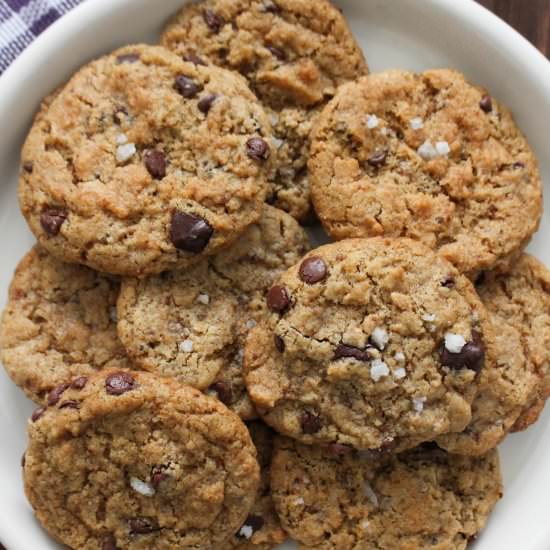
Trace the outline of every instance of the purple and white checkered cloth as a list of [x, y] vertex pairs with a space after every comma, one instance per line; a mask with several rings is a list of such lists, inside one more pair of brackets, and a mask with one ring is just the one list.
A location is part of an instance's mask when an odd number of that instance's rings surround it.
[[23, 50], [41, 33], [51, 24], [64, 14], [84, 0], [0, 0], [0, 73], [1, 75]]

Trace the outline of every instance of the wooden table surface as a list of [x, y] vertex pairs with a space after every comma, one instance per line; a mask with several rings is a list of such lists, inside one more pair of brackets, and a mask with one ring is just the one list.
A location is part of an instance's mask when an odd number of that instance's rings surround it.
[[526, 37], [542, 51], [546, 55], [550, 58], [550, 0], [477, 0], [482, 4], [497, 14]]

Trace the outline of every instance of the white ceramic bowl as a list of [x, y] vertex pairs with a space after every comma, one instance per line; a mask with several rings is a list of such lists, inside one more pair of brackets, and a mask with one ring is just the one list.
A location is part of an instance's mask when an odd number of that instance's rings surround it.
[[[373, 72], [396, 67], [416, 70], [451, 66], [462, 70], [473, 81], [488, 88], [492, 94], [511, 108], [538, 155], [547, 189], [546, 213], [539, 233], [529, 249], [550, 266], [550, 188], [550, 156], [548, 134], [550, 115], [550, 63], [511, 28], [471, 0], [337, 0], [365, 51]], [[41, 98], [64, 81], [82, 64], [121, 45], [143, 41], [154, 42], [167, 18], [183, 4], [184, 0], [88, 0], [56, 23], [33, 43], [0, 79], [0, 119], [2, 127], [0, 138], [0, 308], [4, 305], [9, 282], [17, 262], [31, 246], [33, 240], [18, 209], [16, 190], [20, 148]], [[510, 437], [502, 447], [506, 494], [476, 546], [476, 550], [550, 550], [550, 409], [539, 423], [526, 433]], [[23, 494], [19, 463], [25, 446], [26, 420], [33, 407], [0, 370], [0, 539], [9, 550], [44, 550], [57, 548], [36, 522]]]

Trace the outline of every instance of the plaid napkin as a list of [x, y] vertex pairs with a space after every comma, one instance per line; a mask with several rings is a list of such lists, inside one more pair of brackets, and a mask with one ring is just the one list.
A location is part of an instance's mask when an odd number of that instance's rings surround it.
[[0, 0], [0, 73], [1, 75], [23, 50], [42, 32], [57, 19], [81, 2], [83, 0]]

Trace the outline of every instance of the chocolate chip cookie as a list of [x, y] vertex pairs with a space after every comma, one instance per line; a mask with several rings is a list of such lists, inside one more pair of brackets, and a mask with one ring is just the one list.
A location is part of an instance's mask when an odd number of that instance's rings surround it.
[[277, 438], [272, 469], [272, 491], [277, 511], [286, 530], [301, 543], [300, 548], [322, 550], [406, 550], [419, 549], [464, 550], [485, 525], [492, 510], [502, 495], [502, 483], [498, 455], [496, 450], [481, 458], [453, 456], [433, 447], [421, 447], [400, 455], [384, 457], [362, 457], [357, 454], [343, 454], [335, 450], [306, 446], [285, 438]]
[[220, 402], [176, 381], [140, 372], [109, 370], [86, 379], [78, 378], [61, 394], [56, 405], [35, 411], [29, 424], [29, 444], [25, 457], [24, 471], [25, 491], [38, 519], [51, 535], [61, 543], [83, 550], [194, 548], [217, 549], [243, 524], [253, 504], [259, 481], [259, 470], [255, 450], [245, 425]]
[[540, 262], [531, 256], [523, 255], [510, 273], [504, 274], [495, 272], [487, 273], [479, 280], [478, 289], [482, 300], [488, 311], [495, 330], [498, 355], [494, 368], [483, 371], [480, 381], [482, 389], [473, 404], [473, 420], [464, 433], [445, 435], [437, 440], [438, 444], [452, 453], [479, 455], [496, 446], [511, 431], [526, 429], [537, 420], [550, 393], [550, 274]]
[[254, 327], [265, 311], [265, 293], [280, 274], [298, 261], [309, 248], [306, 234], [291, 216], [266, 204], [260, 221], [250, 227], [239, 241], [223, 252], [204, 261], [192, 269], [169, 272], [146, 279], [124, 279], [118, 304], [118, 329], [120, 337], [130, 355], [137, 365], [147, 370], [174, 377], [202, 390], [207, 389], [246, 420], [257, 415], [247, 395], [242, 375], [242, 365], [244, 340], [249, 330]]
[[160, 47], [137, 45], [124, 48], [89, 64], [78, 72], [36, 120], [23, 149], [19, 194], [22, 211], [39, 242], [56, 257], [111, 273], [136, 276], [189, 266], [232, 242], [252, 223], [258, 219], [267, 190], [267, 178], [273, 146], [269, 120], [242, 78], [221, 68], [197, 66]]
[[310, 194], [307, 164], [310, 131], [321, 107], [334, 95], [338, 86], [367, 73], [367, 66], [362, 53], [341, 13], [326, 0], [206, 0], [201, 2], [188, 4], [170, 22], [160, 39], [163, 45], [197, 64], [212, 63], [242, 73], [271, 115], [276, 140], [275, 171], [271, 176], [272, 190], [268, 200], [300, 219], [305, 217], [310, 207]]
[[486, 92], [468, 83], [462, 74], [451, 70], [434, 70], [419, 74], [402, 71], [391, 71], [365, 77], [354, 83], [344, 85], [323, 112], [312, 138], [310, 169], [314, 206], [326, 230], [336, 239], [372, 236], [405, 236], [417, 239], [437, 250], [462, 272], [473, 274], [499, 265], [509, 255], [524, 247], [537, 229], [542, 212], [542, 188], [536, 159], [509, 112]]
[[261, 471], [261, 479], [255, 502], [249, 515], [234, 537], [228, 541], [224, 549], [245, 550], [270, 550], [287, 539], [287, 535], [282, 528], [278, 517], [275, 511], [270, 486], [270, 469], [272, 457], [274, 432], [259, 420], [248, 424], [251, 437], [258, 453], [258, 460]]
[[119, 281], [112, 277], [95, 272], [85, 267], [62, 262], [56, 259], [39, 246], [35, 246], [19, 263], [9, 290], [9, 299], [0, 324], [0, 358], [11, 379], [34, 401], [42, 404], [57, 397], [51, 391], [75, 377], [87, 375], [104, 368], [130, 368], [130, 362], [117, 335], [116, 326], [116, 303], [119, 292]]
[[249, 333], [245, 350], [245, 379], [250, 396], [264, 420], [281, 433], [306, 443], [348, 445], [359, 449], [404, 450], [443, 433], [462, 431], [471, 419], [471, 404], [478, 390], [479, 372], [485, 367], [490, 369], [495, 359], [494, 336], [485, 311], [470, 281], [445, 260], [420, 243], [407, 239], [350, 239], [328, 245], [311, 252], [298, 264], [286, 272], [269, 291], [267, 298], [270, 316]]

